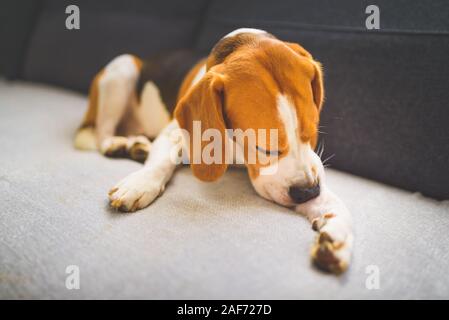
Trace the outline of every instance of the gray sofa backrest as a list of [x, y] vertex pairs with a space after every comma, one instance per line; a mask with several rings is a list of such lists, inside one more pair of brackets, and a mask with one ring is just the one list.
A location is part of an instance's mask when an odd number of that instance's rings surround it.
[[[94, 1], [80, 0], [76, 1], [47, 0], [42, 3], [37, 22], [30, 37], [21, 75], [24, 79], [32, 81], [41, 81], [79, 90], [85, 92], [93, 75], [110, 60], [117, 55], [128, 52], [143, 56], [164, 50], [178, 49], [191, 46], [198, 31], [199, 23], [205, 9], [206, 0], [197, 0], [189, 1], [177, 0], [150, 2], [143, 0], [109, 1]], [[65, 8], [71, 4], [77, 4], [80, 9], [80, 30], [67, 30], [65, 26], [66, 17]]]

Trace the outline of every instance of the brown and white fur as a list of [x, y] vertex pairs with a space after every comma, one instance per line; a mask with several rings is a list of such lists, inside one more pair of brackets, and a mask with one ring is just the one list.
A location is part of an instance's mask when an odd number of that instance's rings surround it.
[[[195, 57], [189, 53], [177, 53], [145, 62], [132, 55], [123, 55], [116, 58], [97, 74], [91, 86], [88, 110], [75, 139], [75, 146], [80, 149], [98, 150], [106, 156], [128, 157], [145, 163], [143, 167], [117, 183], [109, 192], [110, 206], [125, 211], [133, 211], [147, 207], [161, 194], [177, 166], [171, 159], [172, 151], [180, 152], [183, 147], [183, 140], [173, 138], [172, 131], [181, 128], [191, 133], [193, 120], [202, 121], [202, 131], [212, 127], [224, 134], [225, 129], [279, 129], [277, 157], [276, 164], [245, 163], [251, 182], [259, 195], [280, 205], [290, 207], [308, 218], [318, 235], [312, 250], [312, 260], [322, 269], [339, 274], [348, 268], [353, 244], [351, 216], [342, 201], [330, 191], [326, 184], [324, 168], [319, 156], [314, 151], [317, 141], [319, 115], [324, 97], [321, 67], [306, 50], [297, 44], [280, 41], [269, 33], [256, 29], [239, 29], [223, 37], [214, 47], [208, 57], [194, 64]], [[206, 164], [202, 162], [190, 165], [195, 176], [204, 181], [214, 181], [224, 174], [227, 164]], [[273, 165], [277, 166], [274, 174], [267, 174]], [[245, 158], [249, 151], [244, 151]]]

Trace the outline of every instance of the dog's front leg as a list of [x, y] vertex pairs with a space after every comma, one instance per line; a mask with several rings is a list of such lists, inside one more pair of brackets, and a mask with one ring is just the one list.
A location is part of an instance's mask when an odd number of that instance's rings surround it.
[[296, 211], [306, 216], [312, 224], [312, 228], [319, 233], [318, 234], [311, 253], [313, 262], [320, 268], [333, 273], [339, 274], [345, 271], [349, 265], [353, 245], [352, 220], [350, 213], [342, 201], [332, 192], [328, 188], [323, 181], [321, 184], [321, 194], [317, 198], [296, 206]]
[[112, 207], [116, 208], [122, 211], [133, 211], [147, 207], [152, 202], [163, 192], [166, 184], [170, 179], [176, 167], [176, 161], [174, 161], [173, 154], [178, 154], [182, 147], [182, 141], [172, 133], [179, 128], [178, 123], [173, 119], [162, 131], [153, 143], [150, 155], [146, 161], [143, 168], [131, 174], [122, 180], [114, 187], [109, 192], [109, 199]]

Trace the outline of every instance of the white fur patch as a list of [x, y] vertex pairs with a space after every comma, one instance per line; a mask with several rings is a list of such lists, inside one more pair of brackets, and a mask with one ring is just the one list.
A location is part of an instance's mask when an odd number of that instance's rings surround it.
[[229, 33], [222, 38], [225, 38], [230, 37], [243, 33], [248, 33], [259, 34], [268, 33], [265, 31], [260, 29], [250, 28], [239, 28]]
[[278, 113], [283, 123], [289, 145], [290, 151], [296, 159], [298, 156], [298, 151], [300, 144], [298, 137], [299, 132], [298, 131], [298, 123], [296, 109], [288, 99], [285, 95], [278, 95], [277, 105]]
[[165, 105], [162, 100], [158, 87], [152, 82], [147, 82], [144, 87], [141, 97], [141, 104], [135, 108], [136, 115], [140, 121], [146, 135], [153, 138], [157, 136], [162, 130], [170, 121], [170, 115]]
[[198, 71], [197, 73], [193, 79], [190, 86], [192, 86], [191, 87], [197, 83], [203, 78], [206, 73], [206, 64], [204, 64]]
[[105, 74], [120, 74], [121, 76], [133, 78], [137, 78], [138, 72], [136, 64], [135, 64], [133, 56], [129, 54], [124, 54], [115, 58], [109, 62], [105, 68]]
[[107, 137], [113, 136], [117, 125], [124, 114], [126, 109], [129, 104], [139, 72], [135, 63], [133, 56], [126, 54], [113, 59], [105, 68], [104, 72], [99, 81], [98, 113], [97, 118], [97, 135], [100, 142]]
[[292, 157], [298, 164], [295, 169], [304, 172], [305, 178], [298, 181], [299, 185], [304, 183], [313, 184], [317, 177], [313, 175], [312, 168], [315, 164], [316, 167], [316, 155], [309, 144], [302, 142], [299, 136], [299, 129], [298, 119], [295, 107], [285, 95], [278, 95], [278, 111], [286, 132], [290, 151], [288, 157]]
[[97, 148], [96, 140], [95, 129], [91, 127], [86, 127], [88, 128], [83, 128], [79, 130], [76, 134], [74, 144], [75, 148], [82, 150], [96, 150]]

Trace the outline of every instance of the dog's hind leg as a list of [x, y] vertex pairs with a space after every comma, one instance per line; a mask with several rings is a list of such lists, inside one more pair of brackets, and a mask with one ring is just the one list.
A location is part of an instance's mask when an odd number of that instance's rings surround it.
[[105, 68], [98, 73], [91, 84], [89, 96], [89, 105], [81, 126], [76, 135], [74, 144], [76, 148], [84, 150], [98, 150], [106, 156], [113, 157], [129, 157], [137, 161], [144, 162], [147, 156], [151, 143], [145, 136], [132, 136], [128, 137], [129, 132], [125, 132], [123, 136], [118, 136], [119, 126], [127, 125], [132, 128], [132, 123], [126, 123], [132, 121], [132, 117], [130, 117], [132, 104], [135, 103], [135, 88], [141, 66], [141, 61], [137, 57], [126, 54], [113, 59]]
[[131, 106], [133, 94], [135, 93], [135, 88], [139, 73], [140, 62], [136, 57], [126, 54], [118, 57], [111, 61], [105, 68], [103, 73], [98, 81], [98, 108], [96, 122], [96, 128], [97, 146], [101, 153], [107, 156], [116, 157], [124, 157], [128, 155], [128, 149], [129, 145], [128, 138], [124, 136], [116, 136], [117, 128], [128, 110]]

